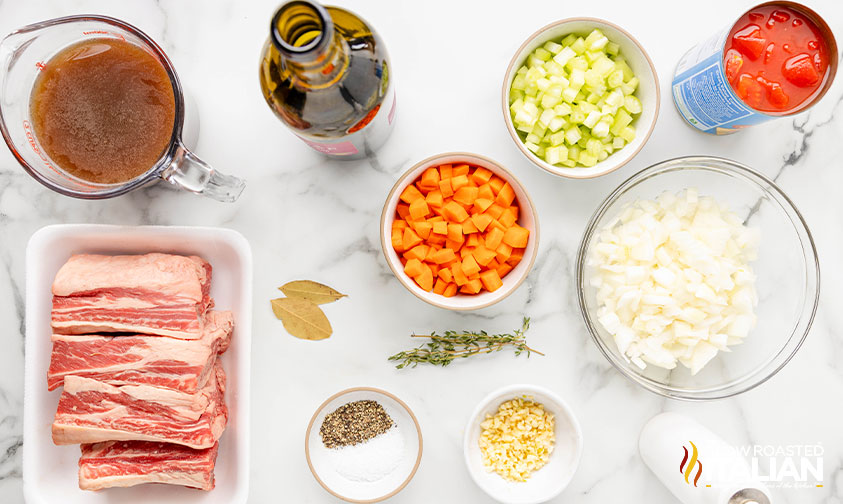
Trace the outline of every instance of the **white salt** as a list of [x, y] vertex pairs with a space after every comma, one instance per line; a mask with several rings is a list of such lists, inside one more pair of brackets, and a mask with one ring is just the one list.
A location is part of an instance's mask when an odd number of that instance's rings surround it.
[[405, 438], [396, 426], [384, 433], [365, 442], [354, 445], [328, 450], [328, 459], [337, 473], [349, 480], [359, 482], [375, 482], [389, 475], [398, 468], [404, 457]]

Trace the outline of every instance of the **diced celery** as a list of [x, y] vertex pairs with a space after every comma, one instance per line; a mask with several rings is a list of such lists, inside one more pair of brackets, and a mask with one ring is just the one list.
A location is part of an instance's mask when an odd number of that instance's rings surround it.
[[524, 105], [525, 105], [523, 99], [518, 99], [514, 100], [510, 105], [510, 109], [512, 112], [516, 112], [523, 109]]
[[599, 100], [600, 99], [600, 95], [594, 92], [590, 92], [586, 97], [586, 102], [596, 107], [596, 105], [595, 105]]
[[[555, 117], [555, 114], [552, 108], [546, 108], [541, 114], [537, 122], [546, 126], [547, 127]], [[546, 96], [545, 98], [554, 98]]]
[[582, 136], [576, 143], [580, 148], [585, 149], [588, 142], [592, 138], [589, 132], [588, 128], [580, 127], [579, 129]]
[[523, 109], [531, 115], [537, 117], [539, 114], [539, 110], [535, 103], [527, 100], [526, 99], [524, 105]]
[[562, 99], [569, 103], [574, 102], [579, 92], [577, 88], [570, 87], [566, 87], [562, 93]]
[[619, 90], [612, 90], [606, 98], [606, 103], [613, 107], [618, 107], [623, 106], [625, 102], [624, 99], [624, 94]]
[[534, 96], [525, 96], [523, 99], [524, 103], [525, 101], [525, 107], [527, 103], [530, 103], [534, 105], [538, 102]]
[[571, 123], [578, 124], [582, 123], [586, 118], [586, 114], [580, 110], [573, 110], [569, 117], [569, 120]]
[[591, 167], [595, 165], [598, 161], [597, 157], [586, 152], [581, 152], [578, 158], [578, 162], [582, 165], [586, 167]]
[[553, 96], [549, 94], [545, 94], [542, 99], [541, 102], [542, 107], [546, 109], [545, 112], [552, 112], [552, 108], [556, 105], [561, 101], [560, 97]]
[[623, 83], [624, 76], [622, 70], [616, 70], [609, 74], [607, 79], [607, 83], [610, 88], [615, 88], [620, 87]]
[[517, 76], [513, 79], [512, 88], [512, 89], [523, 90], [525, 89], [527, 85], [527, 81], [525, 77], [522, 75], [515, 75]]
[[578, 37], [571, 46], [575, 53], [579, 55], [583, 54], [586, 49], [586, 45], [584, 40], [582, 37]]
[[576, 54], [570, 46], [565, 46], [559, 53], [553, 57], [553, 61], [564, 67], [570, 60], [576, 56]]
[[544, 158], [545, 154], [545, 148], [542, 146], [538, 146], [538, 148], [535, 152], [536, 155], [541, 158]]
[[538, 89], [543, 92], [544, 91], [549, 88], [552, 84], [550, 80], [544, 77], [537, 80], [536, 83]]
[[639, 82], [636, 76], [627, 81], [621, 87], [621, 89], [625, 95], [632, 95], [637, 87]]
[[587, 141], [585, 148], [588, 153], [594, 156], [598, 156], [603, 150], [603, 145], [601, 141], [593, 138]]
[[612, 147], [615, 149], [619, 149], [623, 148], [625, 144], [625, 140], [621, 137], [615, 137], [612, 141]]
[[569, 46], [573, 44], [576, 40], [577, 39], [577, 35], [572, 33], [563, 38], [561, 42], [560, 43], [564, 46]]
[[615, 63], [610, 59], [606, 57], [601, 55], [601, 57], [593, 62], [592, 69], [602, 76], [600, 77], [605, 77], [615, 70]]
[[[536, 122], [531, 133], [536, 136], [540, 139], [545, 135], [546, 130], [546, 126], [543, 125], [538, 122]], [[535, 142], [538, 143], [540, 142]]]
[[577, 162], [571, 159], [569, 159], [561, 161], [561, 164], [564, 166], [572, 168], [576, 166]]
[[551, 59], [552, 55], [549, 51], [541, 47], [540, 47], [535, 50], [533, 54], [538, 58], [543, 61], [547, 62]]
[[598, 138], [608, 138], [610, 130], [611, 124], [611, 120], [602, 120], [597, 122], [591, 130], [592, 135]]
[[604, 104], [600, 109], [602, 114], [605, 115], [609, 115], [614, 116], [618, 109], [618, 107], [614, 107], [610, 105], [606, 104]]
[[564, 69], [564, 66], [560, 64], [555, 61], [550, 61], [545, 64], [545, 67], [549, 75], [561, 77], [565, 77], [566, 73]]
[[585, 40], [586, 45], [592, 50], [600, 50], [604, 48], [609, 42], [607, 37], [598, 29], [594, 29], [588, 36]]
[[598, 59], [604, 57], [604, 53], [600, 51], [595, 51], [587, 50], [584, 54], [585, 57], [587, 61], [591, 64], [592, 64]]
[[532, 133], [529, 133], [526, 138], [526, 142], [531, 143], [537, 144], [541, 142], [541, 137], [538, 136]]
[[620, 135], [622, 130], [632, 122], [632, 118], [624, 109], [620, 109], [615, 116], [614, 122], [610, 129], [610, 132], [615, 135]]
[[545, 93], [546, 95], [559, 98], [562, 94], [563, 86], [559, 84], [553, 84]]
[[598, 162], [601, 161], [605, 160], [608, 157], [609, 153], [609, 152], [605, 150], [601, 150], [599, 154], [598, 155]]
[[557, 54], [562, 50], [563, 46], [560, 44], [556, 43], [552, 41], [547, 41], [543, 46], [545, 50], [546, 50], [553, 54]]
[[565, 131], [560, 131], [550, 135], [550, 143], [552, 146], [556, 146], [564, 144], [565, 140]]
[[608, 54], [614, 56], [618, 55], [620, 48], [618, 44], [612, 42], [608, 42], [605, 49]]
[[577, 143], [581, 138], [581, 133], [579, 129], [575, 126], [570, 126], [565, 132], [565, 136], [566, 142], [573, 145]]
[[[545, 149], [545, 155], [544, 160], [550, 164], [556, 164], [561, 161], [560, 156], [560, 151], [558, 147], [549, 147]], [[567, 158], [567, 152], [566, 155]]]
[[576, 109], [580, 110], [582, 112], [586, 115], [594, 111], [596, 111], [599, 109], [595, 105], [587, 101], [586, 102], [582, 102], [576, 105]]
[[567, 121], [563, 118], [556, 115], [548, 124], [548, 129], [552, 132], [556, 132], [566, 125]]
[[581, 150], [578, 146], [574, 145], [568, 147], [568, 157], [569, 159], [574, 161], [578, 161], [579, 155], [580, 157]]
[[576, 68], [571, 70], [570, 77], [570, 82], [569, 86], [578, 90], [585, 84], [585, 71], [578, 68]]
[[534, 143], [532, 143], [528, 141], [526, 141], [524, 145], [529, 150], [534, 153], [538, 151], [539, 150], [539, 146]]
[[624, 80], [628, 80], [634, 77], [632, 70], [628, 65], [625, 60], [619, 57], [615, 59], [615, 64], [618, 69], [622, 70], [624, 76]]
[[624, 98], [624, 108], [631, 114], [638, 114], [642, 112], [642, 106], [640, 100], [634, 96], [630, 95]]
[[584, 74], [584, 80], [586, 84], [592, 87], [596, 87], [603, 86], [604, 82], [604, 77], [597, 70], [592, 68], [593, 69], [586, 70]]
[[569, 104], [565, 103], [562, 103], [554, 107], [554, 112], [555, 112], [557, 116], [562, 116], [570, 114], [572, 112], [572, 108]]
[[519, 124], [515, 123], [517, 124], [516, 129], [517, 130], [526, 134], [528, 134], [532, 132], [533, 126], [530, 124]]
[[589, 128], [593, 128], [597, 123], [601, 117], [600, 111], [594, 110], [588, 113], [586, 118], [582, 123]]
[[528, 124], [532, 125], [535, 121], [537, 119], [523, 108], [516, 112], [513, 120], [517, 124]]
[[543, 64], [544, 61], [535, 54], [531, 54], [528, 58], [527, 62], [529, 66], [533, 67], [537, 67]]
[[589, 64], [585, 57], [579, 56], [575, 56], [577, 57], [572, 58], [567, 62], [566, 67], [572, 70], [580, 70], [584, 72], [589, 66]]
[[627, 126], [621, 131], [619, 136], [627, 142], [632, 142], [635, 138], [636, 134], [634, 128], [630, 126]]

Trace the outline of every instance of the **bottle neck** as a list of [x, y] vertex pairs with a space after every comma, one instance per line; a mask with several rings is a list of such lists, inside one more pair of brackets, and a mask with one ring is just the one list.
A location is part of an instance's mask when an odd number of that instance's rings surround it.
[[324, 7], [314, 2], [306, 0], [293, 0], [282, 5], [272, 19], [270, 40], [275, 49], [280, 53], [282, 65], [294, 78], [295, 84], [309, 88], [322, 88], [331, 86], [343, 75], [348, 65], [348, 52], [346, 43], [335, 31], [332, 19]]

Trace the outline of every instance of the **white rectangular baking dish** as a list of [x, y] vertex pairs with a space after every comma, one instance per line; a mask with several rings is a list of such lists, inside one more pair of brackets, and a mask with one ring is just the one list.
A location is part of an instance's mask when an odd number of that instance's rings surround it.
[[[23, 483], [25, 501], [30, 504], [123, 504], [148, 503], [243, 504], [247, 501], [249, 476], [249, 400], [252, 282], [252, 258], [249, 244], [240, 233], [222, 228], [145, 226], [140, 227], [93, 225], [51, 225], [38, 230], [30, 239], [26, 254], [26, 320], [24, 408]], [[55, 446], [51, 439], [51, 425], [61, 391], [47, 392], [46, 375], [51, 355], [51, 285], [58, 268], [75, 253], [137, 254], [149, 252], [165, 252], [204, 257], [213, 267], [211, 293], [218, 309], [233, 310], [235, 327], [230, 348], [221, 358], [228, 378], [226, 396], [230, 414], [228, 426], [221, 439], [216, 468], [216, 488], [209, 492], [168, 485], [143, 485], [125, 489], [117, 488], [94, 492], [79, 490], [77, 473], [80, 451], [78, 446]]]

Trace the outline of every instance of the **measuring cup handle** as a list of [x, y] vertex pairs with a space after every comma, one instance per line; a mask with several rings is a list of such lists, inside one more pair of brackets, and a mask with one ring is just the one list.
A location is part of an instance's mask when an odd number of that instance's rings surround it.
[[179, 144], [171, 164], [161, 174], [163, 179], [180, 188], [224, 202], [233, 202], [237, 200], [245, 186], [245, 181], [233, 176], [222, 174], [203, 161], [183, 145]]

